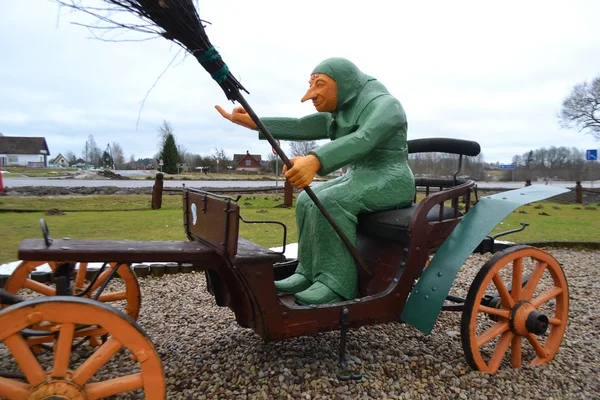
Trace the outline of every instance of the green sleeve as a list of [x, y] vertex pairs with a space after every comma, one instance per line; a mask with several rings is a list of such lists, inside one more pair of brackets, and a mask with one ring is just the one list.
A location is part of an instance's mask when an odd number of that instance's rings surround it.
[[[316, 113], [300, 118], [273, 117], [271, 118], [261, 118], [261, 120], [275, 139], [288, 140], [316, 140], [329, 138], [329, 128], [332, 116], [328, 113]], [[259, 132], [259, 139], [265, 139], [261, 132]]]
[[356, 131], [325, 144], [310, 152], [318, 158], [321, 164], [318, 174], [324, 176], [366, 155], [381, 143], [402, 129], [406, 129], [406, 116], [399, 102], [391, 96], [383, 96], [373, 101], [365, 110], [359, 121], [359, 127]]

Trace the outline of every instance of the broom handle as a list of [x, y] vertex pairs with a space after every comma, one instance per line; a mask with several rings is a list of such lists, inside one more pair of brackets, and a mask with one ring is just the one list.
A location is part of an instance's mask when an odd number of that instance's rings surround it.
[[[373, 274], [348, 238], [340, 228], [330, 214], [325, 208], [309, 186], [305, 186], [304, 190], [331, 225], [342, 240], [355, 259], [358, 263], [360, 267], [370, 278]], [[266, 127], [254, 112], [251, 107], [240, 92], [237, 89], [236, 97], [237, 99], [255, 123], [260, 131], [266, 138], [289, 169], [293, 167], [291, 162]]]

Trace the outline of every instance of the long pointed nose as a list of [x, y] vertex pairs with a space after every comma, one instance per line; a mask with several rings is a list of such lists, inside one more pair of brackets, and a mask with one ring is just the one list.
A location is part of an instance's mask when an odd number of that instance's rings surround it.
[[305, 101], [313, 99], [315, 96], [316, 98], [316, 94], [313, 88], [309, 88], [304, 96], [302, 97], [301, 102], [305, 102]]

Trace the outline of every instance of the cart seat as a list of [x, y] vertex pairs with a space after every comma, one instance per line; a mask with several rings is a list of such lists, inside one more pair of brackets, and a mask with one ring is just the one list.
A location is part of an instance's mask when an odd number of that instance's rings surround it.
[[[389, 210], [368, 214], [362, 214], [358, 216], [357, 232], [373, 237], [408, 243], [410, 239], [408, 227], [418, 206], [418, 203], [413, 203], [410, 207]], [[427, 218], [428, 222], [435, 222], [439, 221], [439, 205], [435, 205], [428, 213]], [[444, 207], [443, 219], [454, 219], [454, 209], [450, 207]], [[464, 215], [459, 211], [458, 216]]]

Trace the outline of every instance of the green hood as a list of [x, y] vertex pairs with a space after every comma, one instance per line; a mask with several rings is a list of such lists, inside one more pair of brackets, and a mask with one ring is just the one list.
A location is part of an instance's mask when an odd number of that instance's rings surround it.
[[358, 69], [355, 64], [348, 60], [343, 58], [329, 58], [320, 63], [313, 71], [312, 74], [322, 73], [330, 77], [336, 82], [337, 88], [337, 96], [338, 102], [336, 111], [342, 110], [349, 106], [352, 102], [360, 93], [367, 82], [376, 80], [374, 78], [365, 74]]
[[335, 111], [331, 113], [334, 122], [331, 127], [331, 140], [345, 135], [356, 129], [358, 119], [363, 111], [372, 100], [383, 95], [389, 95], [387, 89], [378, 81], [374, 78], [360, 71], [355, 64], [348, 60], [343, 58], [330, 58], [323, 61], [313, 70], [312, 74], [321, 73], [330, 77], [336, 82], [337, 88], [337, 106]]

